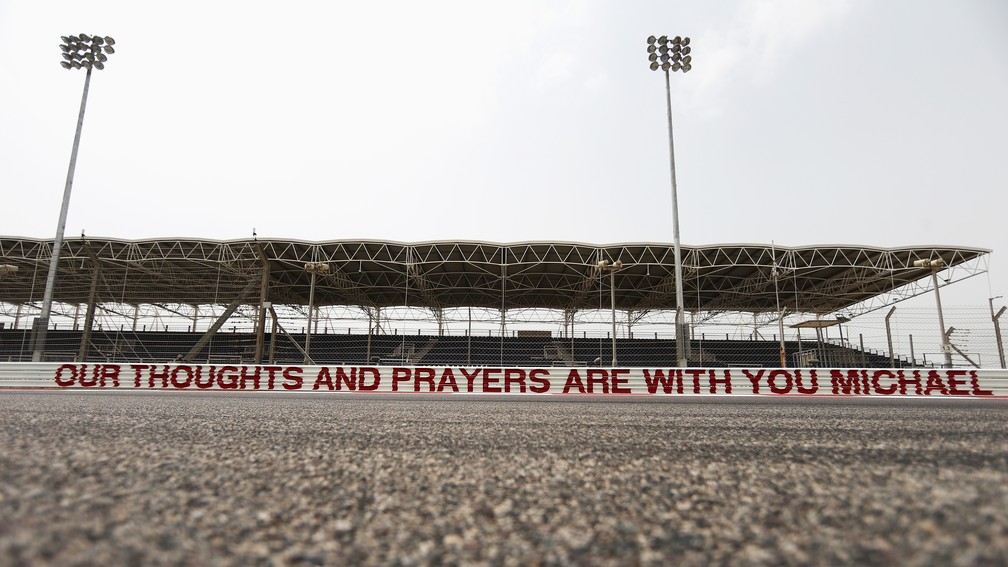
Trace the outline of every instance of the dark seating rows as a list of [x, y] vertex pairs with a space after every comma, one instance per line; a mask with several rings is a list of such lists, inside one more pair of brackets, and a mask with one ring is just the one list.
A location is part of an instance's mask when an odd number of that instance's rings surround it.
[[[322, 364], [459, 366], [521, 366], [525, 367], [609, 365], [612, 358], [612, 341], [606, 338], [499, 337], [481, 336], [377, 335], [341, 334], [312, 335], [310, 352], [312, 361]], [[91, 335], [87, 360], [92, 361], [117, 362], [169, 362], [179, 359], [189, 352], [202, 337], [202, 333], [141, 331], [94, 331]], [[688, 359], [691, 366], [717, 367], [730, 366], [775, 367], [780, 365], [779, 343], [775, 341], [702, 339], [689, 342]], [[889, 356], [842, 347], [832, 344], [818, 345], [813, 341], [787, 341], [784, 346], [789, 354], [788, 366], [889, 367]], [[626, 367], [673, 367], [676, 362], [675, 339], [634, 339], [616, 340], [618, 365]], [[218, 332], [193, 359], [197, 362], [250, 363], [255, 359], [256, 337], [251, 333]], [[264, 359], [280, 364], [298, 364], [304, 362], [304, 335], [278, 335], [275, 339], [267, 333], [264, 343]], [[73, 360], [79, 351], [82, 331], [53, 330], [48, 333], [45, 360]], [[30, 330], [0, 330], [0, 361], [26, 361], [31, 359]], [[907, 366], [907, 361], [898, 361], [896, 366]]]

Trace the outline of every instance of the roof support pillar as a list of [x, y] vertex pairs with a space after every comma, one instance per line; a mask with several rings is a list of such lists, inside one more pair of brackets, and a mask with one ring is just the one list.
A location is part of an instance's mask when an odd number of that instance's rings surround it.
[[102, 266], [97, 256], [85, 240], [84, 248], [88, 255], [92, 266], [92, 278], [89, 291], [88, 304], [81, 341], [77, 357], [77, 362], [82, 362], [86, 361], [88, 354], [90, 342], [90, 337], [93, 325], [97, 296], [97, 289]]
[[371, 365], [371, 358], [372, 336], [374, 324], [373, 316], [370, 308], [366, 310], [369, 320], [367, 340], [366, 355], [365, 365]]
[[574, 324], [577, 309], [573, 307], [570, 307], [564, 310], [565, 326], [565, 330], [568, 334], [570, 341], [570, 349], [568, 362], [571, 366], [575, 365], [576, 358], [575, 353], [574, 328]]
[[269, 356], [268, 360], [271, 365], [275, 363], [275, 352], [276, 340], [279, 324], [274, 309], [270, 303], [267, 308], [272, 318], [272, 326], [269, 350]]
[[101, 268], [100, 264], [96, 264], [93, 270], [83, 331], [77, 357], [77, 362], [82, 362], [86, 361], [88, 354], [90, 339], [95, 313], [97, 288], [100, 275]]
[[262, 364], [264, 345], [264, 336], [267, 311], [269, 307], [268, 297], [269, 285], [270, 266], [261, 247], [257, 245], [256, 250], [262, 264], [262, 275], [260, 285], [260, 291], [256, 337], [256, 343], [254, 359], [255, 364]]

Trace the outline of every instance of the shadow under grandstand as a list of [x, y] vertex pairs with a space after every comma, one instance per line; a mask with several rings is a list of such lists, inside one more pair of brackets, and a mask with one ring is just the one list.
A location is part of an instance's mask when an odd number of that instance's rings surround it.
[[[314, 334], [311, 339], [310, 359], [313, 363], [327, 365], [547, 367], [552, 366], [610, 366], [612, 359], [612, 342], [610, 338], [566, 338], [542, 336], [470, 336]], [[196, 363], [234, 364], [254, 364], [256, 349], [255, 333], [219, 332], [197, 350], [204, 333], [157, 331], [95, 331], [91, 333], [85, 361], [112, 363], [165, 363], [186, 360]], [[898, 358], [891, 362], [888, 354], [852, 348], [831, 342], [803, 341], [784, 341], [788, 367], [877, 368], [927, 366], [931, 363]], [[707, 338], [688, 342], [687, 355], [691, 367], [780, 367], [780, 342], [763, 340], [712, 340]], [[676, 367], [675, 339], [616, 339], [618, 367]], [[304, 363], [305, 334], [273, 335], [266, 333], [263, 347], [263, 363], [291, 365]], [[44, 360], [56, 362], [75, 362], [81, 350], [82, 331], [50, 330]], [[0, 329], [0, 362], [31, 361], [30, 330]]]

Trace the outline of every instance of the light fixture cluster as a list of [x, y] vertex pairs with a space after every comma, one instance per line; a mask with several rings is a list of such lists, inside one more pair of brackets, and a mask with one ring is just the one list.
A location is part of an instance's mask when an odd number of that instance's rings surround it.
[[677, 36], [671, 39], [664, 35], [657, 38], [652, 35], [647, 40], [650, 65], [651, 70], [661, 69], [667, 72], [670, 70], [674, 72], [681, 70], [685, 73], [691, 70], [691, 58], [690, 38]]
[[63, 60], [59, 63], [66, 69], [95, 68], [101, 70], [109, 57], [106, 56], [114, 53], [115, 40], [111, 37], [91, 36], [82, 33], [75, 36], [60, 36], [63, 42], [60, 46]]

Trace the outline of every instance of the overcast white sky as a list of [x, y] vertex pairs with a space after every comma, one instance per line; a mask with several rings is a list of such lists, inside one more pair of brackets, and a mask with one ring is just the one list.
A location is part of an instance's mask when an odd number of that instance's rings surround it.
[[673, 75], [672, 93], [683, 244], [740, 242], [794, 245], [845, 243], [886, 246], [945, 244], [992, 248], [991, 275], [976, 294], [1008, 294], [1008, 232], [1004, 227], [1008, 156], [1008, 3], [997, 0], [945, 1], [790, 0], [694, 2], [245, 2], [81, 2], [0, 0], [0, 235], [52, 238], [55, 231], [85, 74], [60, 68], [59, 36], [79, 32], [114, 36], [117, 51], [92, 81], [67, 227], [67, 236], [236, 238], [265, 237], [316, 240], [346, 239], [631, 242], [672, 240], [664, 80], [647, 66], [645, 39], [649, 34], [689, 35], [694, 49], [694, 70]]

